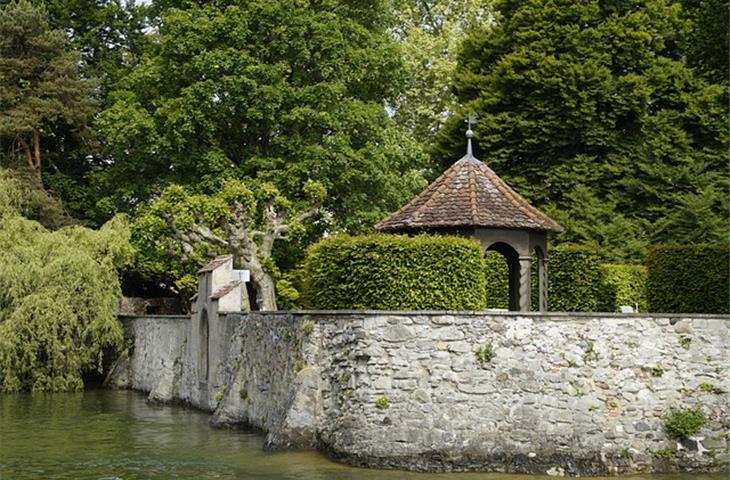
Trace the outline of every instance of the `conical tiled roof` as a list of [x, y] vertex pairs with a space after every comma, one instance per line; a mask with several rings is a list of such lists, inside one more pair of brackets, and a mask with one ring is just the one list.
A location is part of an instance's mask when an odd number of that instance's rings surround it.
[[480, 227], [531, 230], [554, 232], [559, 232], [563, 230], [559, 224], [532, 206], [497, 176], [495, 172], [474, 157], [470, 153], [455, 163], [421, 193], [408, 204], [379, 223], [375, 228], [382, 231], [410, 231], [422, 229]]

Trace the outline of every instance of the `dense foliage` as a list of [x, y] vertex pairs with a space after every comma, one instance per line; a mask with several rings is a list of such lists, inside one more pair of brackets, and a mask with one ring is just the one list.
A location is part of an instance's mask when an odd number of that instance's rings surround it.
[[63, 31], [50, 29], [46, 9], [27, 0], [17, 0], [0, 7], [0, 119], [0, 145], [9, 145], [9, 151], [16, 162], [25, 164], [35, 172], [36, 178], [40, 182], [43, 162], [41, 141], [53, 135], [54, 127], [61, 122], [82, 130], [92, 109], [91, 99], [92, 84], [79, 76], [79, 57], [77, 53], [67, 48], [67, 40]]
[[647, 312], [646, 290], [647, 286], [647, 270], [645, 266], [641, 265], [601, 264], [602, 274], [602, 282], [599, 305], [599, 311], [612, 312], [619, 312], [621, 306], [630, 306], [639, 312]]
[[44, 391], [76, 390], [83, 387], [82, 373], [101, 368], [105, 349], [117, 348], [122, 340], [122, 330], [116, 314], [121, 294], [116, 269], [128, 263], [132, 257], [126, 218], [117, 217], [96, 232], [80, 227], [66, 227], [51, 232], [39, 224], [20, 215], [20, 205], [26, 203], [21, 184], [0, 177], [0, 390], [8, 392], [23, 390]]
[[689, 31], [684, 42], [687, 53], [688, 64], [695, 67], [711, 80], [719, 83], [726, 82], [730, 76], [730, 28], [728, 28], [728, 13], [730, 9], [730, 3], [726, 0], [682, 0], [681, 3], [686, 16], [690, 19]]
[[552, 249], [549, 253], [549, 286], [548, 307], [550, 311], [569, 312], [585, 312], [598, 311], [602, 285], [602, 274], [599, 258], [594, 250], [588, 247], [576, 245], [565, 245]]
[[685, 440], [697, 434], [706, 422], [706, 417], [701, 407], [697, 407], [689, 409], [672, 408], [664, 418], [664, 426], [666, 431], [670, 437], [680, 440]]
[[[601, 264], [596, 250], [589, 246], [562, 246], [549, 250], [549, 269], [548, 295], [550, 311], [593, 311], [618, 312], [623, 305], [638, 307], [638, 311], [647, 312], [646, 292], [647, 284], [647, 269], [642, 265]], [[505, 309], [509, 308], [509, 290], [507, 260], [497, 252], [489, 251], [485, 254], [487, 307]], [[536, 257], [533, 257], [533, 267], [531, 271], [532, 308], [535, 312], [538, 308]]]
[[0, 216], [14, 214], [19, 214], [30, 220], [35, 220], [48, 229], [55, 229], [73, 223], [72, 219], [67, 215], [60, 200], [47, 192], [31, 170], [22, 168], [14, 170], [0, 168], [0, 210]]
[[475, 241], [454, 237], [374, 235], [356, 237], [340, 235], [323, 240], [311, 247], [305, 266], [303, 295], [306, 308], [327, 309], [441, 310], [481, 310], [485, 309], [484, 294], [485, 289], [484, 262], [480, 246]]
[[[327, 193], [320, 184], [310, 181], [305, 185], [303, 195], [309, 198], [308, 204], [295, 203], [284, 197], [273, 184], [251, 181], [247, 183], [232, 179], [225, 181], [219, 191], [212, 195], [194, 194], [177, 185], [170, 186], [137, 217], [133, 227], [135, 244], [139, 246], [138, 271], [152, 278], [168, 277], [187, 298], [197, 289], [197, 269], [220, 252], [233, 254], [235, 267], [250, 270], [252, 283], [258, 294], [259, 307], [263, 310], [276, 310], [275, 281], [278, 271], [272, 259], [272, 251], [276, 240], [285, 240], [302, 233], [304, 220], [316, 215]], [[291, 292], [292, 287], [284, 282], [278, 289]]]
[[[442, 131], [437, 158], [449, 163], [463, 153], [463, 119], [468, 111], [477, 115], [475, 153], [530, 201], [552, 214], [567, 230], [558, 240], [595, 245], [604, 261], [641, 261], [649, 243], [668, 240], [688, 242], [719, 240], [728, 234], [728, 183], [727, 74], [717, 83], [688, 66], [682, 45], [686, 44], [693, 25], [678, 4], [669, 0], [634, 2], [504, 0], [496, 3], [496, 23], [475, 29], [464, 42], [453, 84], [462, 107]], [[726, 44], [727, 30], [726, 11], [721, 21], [725, 32], [716, 41]]]
[[730, 283], [730, 253], [727, 244], [710, 244], [690, 245], [671, 244], [651, 247], [646, 260], [648, 271], [647, 290], [649, 310], [653, 312], [680, 313], [730, 313], [730, 293], [728, 287]]
[[402, 47], [402, 54], [407, 75], [405, 87], [393, 102], [394, 118], [397, 123], [411, 133], [427, 148], [434, 142], [436, 134], [458, 107], [457, 98], [450, 86], [457, 63], [458, 48], [469, 31], [479, 26], [487, 25], [491, 17], [489, 9], [490, 0], [395, 0], [396, 22], [393, 28], [394, 36]]
[[396, 94], [405, 79], [398, 47], [387, 31], [391, 17], [387, 2], [368, 2], [366, 7], [354, 1], [296, 2], [285, 0], [251, 1], [181, 2], [160, 12], [158, 33], [136, 67], [111, 95], [114, 101], [101, 115], [97, 125], [114, 163], [94, 175], [95, 185], [105, 193], [99, 204], [105, 214], [132, 209], [171, 182], [205, 193], [215, 191], [226, 178], [254, 178], [272, 183], [290, 199], [295, 199], [310, 176], [323, 184], [329, 193], [324, 206], [331, 214], [332, 226], [355, 231], [366, 229], [403, 203], [425, 185], [419, 171], [425, 160], [418, 145], [394, 125], [383, 103]]
[[488, 309], [509, 309], [509, 271], [506, 259], [503, 255], [495, 251], [487, 251], [484, 256], [485, 258], [485, 270], [486, 304]]

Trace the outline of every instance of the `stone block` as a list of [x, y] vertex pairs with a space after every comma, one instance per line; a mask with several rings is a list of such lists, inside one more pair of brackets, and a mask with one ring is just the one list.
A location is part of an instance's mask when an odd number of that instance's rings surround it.
[[433, 338], [437, 340], [446, 341], [460, 340], [464, 338], [464, 334], [463, 331], [455, 327], [443, 327], [434, 330], [433, 334]]
[[404, 342], [415, 338], [415, 334], [412, 328], [405, 325], [399, 324], [391, 325], [385, 328], [382, 339], [388, 342], [394, 343], [399, 342]]

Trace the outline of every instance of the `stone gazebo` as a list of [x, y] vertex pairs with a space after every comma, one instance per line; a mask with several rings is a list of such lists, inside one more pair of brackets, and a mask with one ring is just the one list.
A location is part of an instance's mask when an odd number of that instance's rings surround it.
[[547, 233], [563, 231], [559, 224], [531, 205], [496, 175], [494, 171], [473, 156], [471, 142], [472, 132], [470, 128], [467, 132], [467, 154], [453, 165], [408, 204], [376, 225], [377, 230], [393, 233], [414, 233], [449, 234], [474, 237], [480, 242], [484, 250], [494, 250], [505, 256], [509, 271], [509, 309], [516, 311], [531, 311], [530, 275], [533, 250], [536, 254], [539, 284], [539, 311], [547, 311]]

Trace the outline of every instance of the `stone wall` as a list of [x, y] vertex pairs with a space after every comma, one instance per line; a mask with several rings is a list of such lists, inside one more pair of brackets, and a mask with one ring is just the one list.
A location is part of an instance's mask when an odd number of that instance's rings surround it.
[[[730, 390], [727, 349], [730, 344], [730, 319], [726, 316], [660, 316], [596, 314], [551, 314], [407, 312], [277, 312], [228, 315], [219, 319], [231, 334], [219, 350], [228, 352], [218, 361], [217, 382], [208, 393], [216, 425], [251, 425], [268, 431], [267, 444], [273, 448], [316, 447], [343, 461], [359, 465], [437, 471], [480, 470], [583, 475], [644, 471], [719, 470], [728, 462], [729, 409], [726, 391]], [[140, 327], [135, 320], [136, 347], [131, 358], [131, 387], [154, 391], [153, 374], [135, 369], [172, 368], [170, 383], [187, 384], [185, 354], [170, 362], [176, 349], [164, 341], [158, 351], [164, 362], [150, 358], [150, 348], [139, 349], [139, 336], [150, 335], [154, 344], [160, 336], [152, 326]], [[694, 439], [682, 442], [667, 438], [663, 420], [672, 408], [702, 408], [708, 421]], [[169, 390], [168, 397], [191, 401], [188, 387]]]
[[107, 378], [107, 383], [118, 388], [127, 388], [150, 392], [163, 383], [163, 377], [169, 376], [181, 367], [175, 363], [180, 363], [181, 351], [185, 343], [189, 318], [185, 316], [146, 316], [142, 317], [120, 316], [124, 329], [126, 349], [117, 360]]

